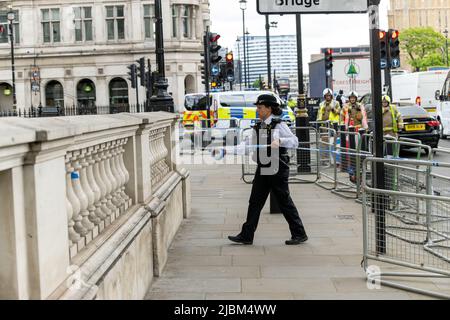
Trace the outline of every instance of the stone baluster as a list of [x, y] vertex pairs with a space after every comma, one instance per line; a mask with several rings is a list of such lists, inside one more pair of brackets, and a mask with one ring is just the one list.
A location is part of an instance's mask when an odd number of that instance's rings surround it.
[[[73, 190], [72, 185], [71, 177], [73, 169], [70, 162], [70, 155], [67, 155], [65, 160], [66, 166], [66, 183], [67, 203], [68, 225], [68, 229], [69, 239], [71, 242], [71, 244], [75, 244], [81, 239], [80, 235], [82, 233], [75, 230], [75, 226], [79, 231], [83, 229], [81, 224], [80, 210], [80, 205]], [[87, 230], [84, 231], [87, 233]]]
[[115, 196], [117, 200], [120, 204], [120, 208], [122, 208], [122, 211], [125, 211], [125, 200], [122, 196], [121, 191], [122, 186], [124, 182], [124, 177], [118, 166], [118, 155], [119, 151], [118, 150], [120, 141], [118, 140], [113, 142], [112, 141], [110, 164], [111, 162], [111, 170], [113, 174], [116, 181], [115, 190]]
[[128, 142], [128, 138], [122, 140], [120, 145], [119, 152], [119, 166], [121, 169], [123, 173], [124, 177], [124, 181], [122, 187], [122, 195], [127, 202], [129, 202], [130, 198], [125, 192], [126, 186], [130, 179], [130, 175], [125, 165], [124, 160], [125, 149], [124, 147], [127, 143]]
[[112, 155], [111, 153], [112, 145], [111, 141], [106, 143], [105, 156], [105, 170], [108, 178], [111, 185], [111, 189], [110, 193], [111, 197], [111, 200], [113, 204], [116, 208], [120, 208], [121, 203], [119, 199], [117, 198], [116, 191], [118, 187], [117, 180], [113, 173], [112, 172], [112, 165], [111, 161]]
[[101, 220], [96, 216], [96, 209], [94, 204], [95, 202], [95, 194], [92, 188], [88, 177], [87, 170], [90, 165], [87, 159], [90, 153], [88, 149], [81, 149], [80, 158], [80, 163], [81, 167], [80, 174], [81, 180], [81, 185], [86, 196], [88, 201], [89, 220], [96, 226], [100, 225]]
[[96, 161], [94, 159], [94, 155], [96, 151], [95, 147], [89, 147], [87, 155], [86, 160], [89, 164], [87, 168], [87, 176], [89, 184], [90, 185], [94, 195], [94, 202], [96, 221], [97, 221], [96, 225], [99, 225], [106, 218], [106, 214], [102, 212], [101, 204], [100, 199], [101, 201], [101, 191], [94, 174], [94, 166]]
[[101, 156], [100, 169], [102, 179], [106, 187], [106, 192], [107, 206], [110, 210], [110, 215], [115, 216], [117, 209], [117, 207], [113, 204], [112, 200], [113, 198], [111, 194], [113, 187], [110, 179], [107, 173], [106, 166], [106, 161], [107, 157], [106, 152], [106, 145], [105, 143], [101, 145], [100, 158]]
[[122, 149], [123, 139], [119, 139], [116, 143], [115, 155], [114, 160], [115, 158], [115, 164], [120, 177], [120, 185], [118, 189], [118, 192], [125, 208], [126, 211], [127, 207], [126, 204], [128, 200], [128, 198], [124, 192], [123, 192], [126, 182], [126, 175], [124, 171], [124, 168], [122, 167], [120, 159], [122, 155]]
[[[82, 167], [79, 160], [80, 156], [80, 151], [74, 151], [71, 158], [73, 167], [75, 169], [74, 173], [72, 180], [73, 187], [76, 195], [80, 203], [80, 212], [82, 219], [81, 224], [89, 231], [93, 230], [95, 226], [89, 219], [89, 213], [88, 209], [89, 201], [85, 193], [84, 193], [82, 185], [80, 179], [81, 178], [80, 173]], [[75, 174], [78, 175], [78, 179], [73, 179], [76, 178]]]
[[95, 152], [93, 156], [95, 161], [94, 168], [94, 175], [95, 179], [98, 184], [100, 191], [100, 207], [103, 214], [103, 222], [106, 218], [106, 217], [111, 215], [111, 209], [108, 208], [107, 203], [108, 201], [106, 197], [107, 197], [107, 187], [104, 181], [103, 176], [101, 172], [101, 164], [102, 160], [100, 152], [102, 146], [98, 145], [96, 146], [95, 147]]

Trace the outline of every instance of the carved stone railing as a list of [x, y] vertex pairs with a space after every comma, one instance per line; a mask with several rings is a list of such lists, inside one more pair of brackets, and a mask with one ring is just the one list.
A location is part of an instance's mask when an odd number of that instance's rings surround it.
[[151, 131], [149, 139], [150, 147], [151, 154], [152, 154], [150, 163], [152, 176], [151, 175], [152, 186], [156, 187], [160, 185], [169, 172], [171, 171], [170, 166], [167, 162], [167, 157], [169, 153], [168, 149], [164, 142], [164, 138], [167, 130], [167, 127], [161, 128]]
[[[24, 119], [10, 118], [0, 119], [0, 217], [0, 298], [111, 298], [119, 291], [128, 292], [130, 298], [142, 297], [153, 276], [159, 275], [167, 259], [167, 250], [181, 221], [190, 214], [190, 191], [187, 171], [179, 168], [173, 163], [174, 143], [172, 136], [177, 120], [175, 115], [163, 113], [143, 113], [97, 116], [83, 116], [52, 119]], [[118, 280], [112, 278], [127, 275], [130, 269], [137, 273], [129, 279], [120, 279], [121, 283], [134, 284], [133, 289], [114, 287], [114, 294], [105, 282]], [[72, 271], [82, 268], [82, 285], [72, 289]], [[117, 262], [126, 255], [127, 250], [133, 251], [132, 258], [121, 264]], [[111, 272], [116, 268], [127, 271]], [[137, 248], [146, 252], [136, 252]]]
[[115, 140], [68, 152], [65, 156], [68, 218], [69, 237], [71, 248], [71, 257], [86, 246], [106, 228], [133, 205], [133, 201], [125, 191], [125, 187], [131, 177], [124, 163], [124, 145], [129, 141], [128, 137]]

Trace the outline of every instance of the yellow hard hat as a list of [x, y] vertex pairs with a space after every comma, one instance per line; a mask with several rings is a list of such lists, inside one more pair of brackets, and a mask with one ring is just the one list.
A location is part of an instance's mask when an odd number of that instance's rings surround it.
[[382, 99], [383, 101], [387, 101], [390, 105], [391, 102], [391, 98], [387, 95], [384, 95]]

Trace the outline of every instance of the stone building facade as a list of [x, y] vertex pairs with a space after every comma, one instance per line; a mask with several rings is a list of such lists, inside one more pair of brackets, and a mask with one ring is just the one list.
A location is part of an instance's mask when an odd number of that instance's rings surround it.
[[[450, 32], [449, 26], [450, 8], [450, 0], [390, 0], [390, 9], [388, 13], [389, 28], [396, 29], [400, 31], [414, 27], [431, 27], [437, 31], [445, 35], [446, 30]], [[401, 56], [402, 64], [402, 69], [412, 69], [412, 67], [407, 64], [408, 57], [404, 52]]]
[[[8, 34], [10, 30], [6, 14], [11, 9], [17, 14], [14, 23], [17, 103], [18, 108], [28, 108], [32, 106], [85, 105], [94, 104], [98, 106], [136, 103], [136, 90], [131, 88], [127, 66], [142, 57], [150, 59], [154, 70], [156, 66], [155, 53], [154, 0], [64, 0], [53, 2], [42, 0], [15, 0], [13, 1], [0, 1], [0, 110], [10, 109], [12, 105], [11, 86], [12, 82], [11, 61], [11, 51]], [[174, 97], [176, 110], [180, 110], [184, 100], [184, 94], [198, 91], [201, 86], [200, 52], [203, 50], [202, 35], [210, 23], [209, 0], [162, 0], [164, 30], [166, 73], [169, 83], [169, 91]], [[145, 96], [144, 87], [139, 87], [140, 103]]]

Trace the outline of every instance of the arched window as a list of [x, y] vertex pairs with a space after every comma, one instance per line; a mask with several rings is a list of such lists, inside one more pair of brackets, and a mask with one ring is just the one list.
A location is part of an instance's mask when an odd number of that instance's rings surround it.
[[189, 94], [197, 92], [196, 91], [196, 87], [195, 80], [194, 76], [190, 75], [187, 75], [185, 78], [184, 85], [185, 83], [185, 94]]
[[0, 83], [0, 111], [4, 111], [11, 110], [13, 106], [13, 96], [12, 87], [10, 84], [6, 83]]
[[115, 107], [128, 106], [129, 102], [128, 84], [127, 84], [126, 80], [125, 80], [121, 78], [115, 78], [110, 82], [109, 87], [110, 105]]
[[86, 107], [91, 107], [95, 106], [96, 98], [96, 89], [95, 85], [91, 80], [87, 79], [80, 80], [77, 86], [77, 102], [79, 106]]
[[45, 89], [46, 102], [46, 106], [49, 107], [64, 107], [64, 91], [63, 87], [60, 82], [54, 80], [49, 82], [48, 82]]

